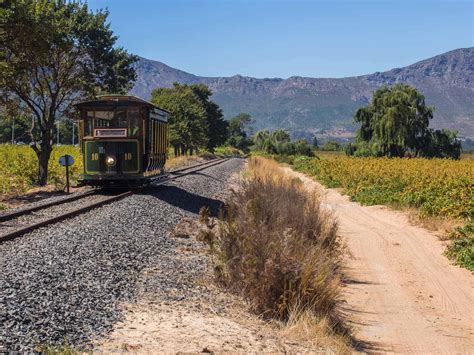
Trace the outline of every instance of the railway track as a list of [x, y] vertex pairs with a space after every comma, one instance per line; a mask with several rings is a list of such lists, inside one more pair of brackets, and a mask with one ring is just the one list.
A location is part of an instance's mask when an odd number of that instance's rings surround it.
[[[0, 215], [0, 243], [17, 238], [36, 229], [59, 222], [132, 195], [135, 191], [131, 190], [117, 193], [117, 191], [112, 192], [105, 189], [94, 189], [94, 190], [55, 201], [48, 202], [28, 208], [18, 210]], [[186, 167], [168, 172], [165, 176], [155, 181], [154, 185], [160, 185], [172, 180], [194, 173], [225, 162], [227, 158], [215, 159], [207, 162]]]

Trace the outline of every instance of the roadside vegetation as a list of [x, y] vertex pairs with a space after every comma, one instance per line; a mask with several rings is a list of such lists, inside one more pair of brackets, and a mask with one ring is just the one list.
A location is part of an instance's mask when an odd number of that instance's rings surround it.
[[87, 4], [82, 2], [24, 0], [1, 2], [0, 13], [3, 28], [0, 32], [0, 65], [2, 72], [0, 79], [0, 115], [4, 117], [28, 117], [31, 124], [29, 131], [30, 147], [37, 157], [37, 185], [44, 186], [49, 182], [48, 171], [53, 145], [53, 133], [58, 120], [67, 116], [75, 116], [71, 112], [73, 101], [91, 97], [103, 92], [126, 93], [131, 87], [136, 75], [133, 65], [138, 58], [116, 45], [117, 38], [113, 33], [107, 20], [108, 10], [90, 11]]
[[277, 129], [273, 131], [265, 130], [258, 131], [253, 138], [253, 149], [258, 152], [262, 152], [266, 154], [287, 155], [294, 155], [313, 156], [312, 147], [303, 139], [299, 139], [295, 141], [292, 141], [289, 133], [282, 129]]
[[241, 182], [230, 199], [218, 222], [210, 218], [205, 212], [201, 212], [201, 219], [205, 226], [200, 237], [209, 244], [212, 253], [217, 277], [224, 286], [247, 299], [255, 312], [268, 320], [278, 321], [289, 335], [321, 345], [321, 339], [326, 339], [337, 353], [349, 350], [349, 336], [342, 320], [339, 307], [340, 291], [341, 246], [337, 233], [337, 225], [332, 215], [320, 206], [320, 196], [308, 193], [298, 179], [291, 179], [282, 172], [275, 161], [261, 157], [251, 157]]
[[[32, 188], [36, 185], [38, 170], [37, 156], [31, 148], [25, 145], [20, 145], [0, 144], [0, 194], [7, 194], [12, 192], [19, 193], [23, 193]], [[55, 186], [59, 189], [63, 189], [66, 183], [65, 168], [59, 165], [58, 161], [60, 156], [68, 154], [74, 157], [75, 163], [70, 168], [70, 172], [71, 182], [74, 183], [78, 176], [82, 171], [82, 156], [78, 147], [70, 146], [54, 146], [52, 151], [48, 169], [49, 171], [47, 183]]]
[[389, 205], [396, 208], [416, 208], [419, 212], [419, 217], [423, 220], [432, 217], [451, 220], [458, 224], [465, 224], [464, 228], [459, 228], [449, 236], [453, 241], [446, 254], [465, 267], [474, 270], [474, 236], [472, 222], [474, 215], [474, 170], [472, 160], [468, 159], [455, 160], [447, 159], [433, 159], [415, 158], [411, 159], [397, 158], [377, 158], [373, 157], [361, 158], [349, 157], [339, 154], [325, 154], [318, 158], [297, 157], [283, 160], [290, 163], [294, 169], [312, 176], [329, 188], [340, 188], [355, 201], [368, 205], [381, 204]]
[[425, 97], [414, 87], [404, 84], [396, 84], [390, 87], [385, 86], [375, 91], [369, 105], [358, 109], [354, 116], [354, 122], [360, 124], [355, 143], [349, 144], [345, 147], [345, 152], [349, 155], [361, 156], [416, 157], [433, 157], [459, 159], [462, 151], [460, 141], [457, 137], [457, 133], [446, 129], [440, 130], [434, 130], [429, 128], [430, 121], [433, 117], [434, 107], [425, 105]]

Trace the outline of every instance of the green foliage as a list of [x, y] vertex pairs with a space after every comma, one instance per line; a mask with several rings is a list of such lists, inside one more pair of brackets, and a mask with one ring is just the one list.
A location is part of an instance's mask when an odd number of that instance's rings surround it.
[[233, 147], [227, 146], [220, 146], [215, 148], [215, 153], [219, 155], [224, 156], [231, 157], [229, 156], [235, 157], [240, 156], [244, 156], [245, 154], [243, 151]]
[[246, 113], [241, 113], [234, 117], [229, 120], [228, 133], [228, 139], [226, 144], [230, 146], [244, 151], [248, 151], [248, 148], [252, 141], [247, 137], [247, 134], [245, 128], [252, 120], [250, 115]]
[[460, 265], [463, 266], [472, 271], [474, 271], [474, 221], [472, 217], [467, 220], [467, 221], [463, 227], [457, 228], [450, 234], [451, 239], [453, 239], [452, 243], [448, 247], [446, 251], [446, 255]]
[[158, 88], [152, 91], [152, 102], [165, 109], [171, 111], [170, 122], [170, 143], [174, 148], [176, 156], [181, 155], [185, 155], [198, 149], [206, 149], [212, 152], [219, 145], [223, 144], [227, 137], [227, 131], [228, 123], [224, 121], [222, 111], [214, 102], [210, 101], [211, 92], [208, 87], [202, 84], [196, 85], [190, 85], [175, 83], [172, 88]]
[[14, 125], [14, 141], [17, 142], [29, 143], [31, 141], [29, 133], [31, 126], [31, 120], [26, 115], [22, 114], [15, 117], [15, 120], [11, 117], [4, 116], [0, 116], [0, 143], [11, 143], [12, 139], [12, 131]]
[[131, 86], [131, 81], [135, 80], [135, 71], [133, 65], [137, 58], [129, 54], [122, 48], [114, 46], [117, 40], [107, 22], [108, 12], [104, 10], [90, 12], [86, 3], [57, 0], [21, 0], [6, 2], [1, 8], [2, 30], [0, 34], [0, 86], [2, 105], [18, 102], [18, 109], [34, 118], [33, 131], [41, 138], [39, 143], [33, 142], [32, 147], [38, 156], [39, 170], [38, 182], [41, 186], [47, 182], [48, 162], [51, 154], [55, 120], [59, 117], [68, 114], [72, 101], [97, 94], [101, 91], [117, 93], [126, 92]]
[[325, 151], [339, 151], [342, 149], [341, 144], [337, 142], [332, 140], [328, 140], [320, 149], [320, 150]]
[[314, 176], [328, 187], [336, 187], [341, 188], [354, 200], [364, 204], [386, 204], [399, 207], [414, 207], [419, 209], [421, 215], [436, 216], [466, 221], [464, 227], [457, 229], [449, 236], [454, 240], [447, 250], [447, 255], [461, 265], [473, 270], [474, 248], [474, 225], [472, 221], [474, 217], [474, 192], [472, 183], [474, 179], [473, 161], [469, 159], [455, 161], [447, 159], [431, 159], [417, 158], [411, 159], [391, 158], [358, 158], [339, 156], [319, 160], [313, 159], [302, 159], [294, 160], [293, 167], [297, 170]]
[[[33, 187], [36, 180], [37, 168], [37, 156], [27, 145], [20, 145], [0, 144], [0, 193], [19, 192], [24, 192]], [[58, 160], [60, 156], [68, 154], [74, 157], [75, 163], [70, 169], [71, 180], [74, 184], [83, 168], [82, 156], [78, 147], [65, 146], [53, 147], [48, 169], [49, 170], [48, 183], [53, 184], [59, 188], [65, 187], [65, 169], [59, 165]]]
[[357, 133], [357, 142], [344, 148], [347, 154], [359, 156], [377, 156], [404, 157], [405, 155], [431, 157], [448, 157], [454, 159], [459, 159], [461, 152], [461, 145], [457, 138], [455, 133], [447, 130], [435, 131], [428, 128], [429, 122], [433, 117], [433, 108], [426, 105], [424, 96], [415, 88], [405, 84], [397, 84], [391, 87], [385, 86], [375, 91], [371, 102], [368, 106], [358, 109], [353, 120], [361, 125]]
[[81, 348], [72, 346], [68, 341], [66, 337], [61, 345], [54, 345], [49, 343], [42, 345], [38, 345], [35, 350], [40, 353], [44, 355], [65, 355], [88, 354], [92, 354], [92, 351], [86, 351]]
[[170, 138], [170, 144], [174, 147], [176, 156], [181, 155], [186, 155], [189, 150], [207, 146], [208, 138], [207, 134], [208, 128], [206, 118], [206, 108], [204, 107], [200, 98], [193, 90], [191, 86], [174, 83], [173, 88], [158, 88], [152, 91], [152, 102], [161, 107], [170, 111], [171, 115], [169, 120]]
[[462, 148], [460, 140], [457, 139], [457, 134], [454, 132], [446, 129], [440, 130], [432, 130], [430, 129], [427, 134], [424, 145], [421, 149], [423, 155], [429, 157], [439, 157], [444, 158], [459, 159], [462, 152]]
[[206, 113], [207, 129], [207, 133], [208, 139], [206, 147], [211, 153], [216, 147], [224, 144], [228, 135], [228, 122], [224, 120], [224, 117], [221, 109], [217, 104], [210, 100], [212, 92], [206, 85], [202, 84], [191, 85], [191, 88], [195, 94], [199, 97], [201, 103], [204, 107]]
[[254, 145], [256, 150], [263, 152], [267, 154], [284, 155], [288, 156], [293, 155], [303, 155], [310, 156], [313, 154], [311, 149], [306, 140], [302, 139], [292, 142], [289, 133], [281, 129], [277, 129], [271, 132], [267, 130], [258, 131], [253, 138]]

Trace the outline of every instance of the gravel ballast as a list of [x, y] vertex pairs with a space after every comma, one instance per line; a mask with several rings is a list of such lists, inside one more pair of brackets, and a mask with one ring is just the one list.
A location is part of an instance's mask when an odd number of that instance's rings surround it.
[[[153, 187], [119, 201], [54, 225], [37, 230], [20, 238], [0, 245], [0, 325], [0, 351], [32, 351], [40, 344], [60, 345], [67, 341], [74, 346], [87, 347], [93, 340], [108, 334], [114, 323], [123, 318], [120, 308], [121, 303], [133, 300], [137, 293], [136, 283], [142, 270], [161, 260], [166, 263], [166, 256], [176, 250], [174, 240], [167, 235], [183, 217], [195, 217], [201, 207], [205, 204], [215, 210], [222, 203], [214, 197], [226, 188], [228, 178], [242, 167], [243, 159], [231, 159], [223, 163], [173, 181], [163, 186]], [[159, 265], [166, 270], [168, 280], [179, 276], [173, 265]], [[199, 265], [188, 265], [195, 269]]]

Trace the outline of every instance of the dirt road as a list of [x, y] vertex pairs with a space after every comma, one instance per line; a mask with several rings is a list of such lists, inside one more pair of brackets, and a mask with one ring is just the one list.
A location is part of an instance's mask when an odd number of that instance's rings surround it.
[[[333, 211], [339, 220], [340, 232], [347, 244], [350, 255], [347, 261], [347, 273], [348, 278], [344, 292], [346, 303], [345, 311], [354, 325], [356, 338], [360, 341], [361, 350], [376, 352], [418, 353], [459, 353], [466, 354], [474, 352], [474, 277], [469, 271], [454, 265], [443, 255], [444, 245], [433, 234], [422, 228], [411, 225], [406, 215], [382, 206], [363, 206], [353, 202], [335, 190], [330, 189], [325, 192], [324, 204]], [[287, 169], [292, 174], [298, 175], [309, 189], [322, 189], [321, 185], [311, 179]]]

